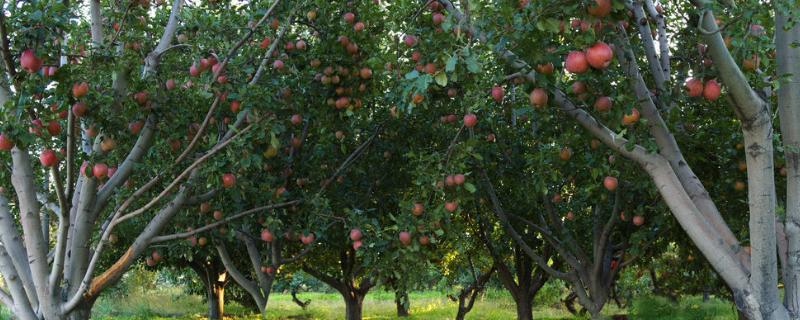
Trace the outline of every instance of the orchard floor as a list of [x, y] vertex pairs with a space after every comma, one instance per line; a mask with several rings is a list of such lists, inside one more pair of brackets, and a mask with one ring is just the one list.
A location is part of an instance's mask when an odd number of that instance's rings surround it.
[[[141, 292], [131, 292], [124, 298], [101, 298], [94, 310], [93, 319], [109, 319], [132, 320], [145, 319], [186, 320], [203, 319], [206, 306], [202, 297], [184, 294], [179, 287]], [[703, 301], [696, 297], [688, 297], [676, 304], [670, 303], [663, 299], [648, 297], [635, 300], [630, 308], [620, 309], [610, 304], [605, 310], [605, 315], [626, 314], [632, 319], [710, 319], [714, 320], [737, 319], [730, 304], [719, 300]], [[270, 298], [268, 319], [291, 320], [334, 319], [343, 319], [344, 305], [337, 293], [302, 293], [299, 298], [313, 300], [305, 311], [292, 302], [289, 294], [273, 294]], [[457, 305], [446, 298], [445, 293], [429, 291], [411, 293], [411, 316], [405, 319], [453, 319]], [[478, 301], [467, 319], [515, 319], [514, 302], [502, 291], [495, 291], [488, 294]], [[396, 319], [393, 295], [386, 292], [373, 292], [367, 296], [364, 306], [364, 319]], [[573, 316], [559, 306], [539, 304], [535, 306], [534, 319], [581, 319]], [[235, 303], [228, 303], [226, 307], [226, 319], [237, 320], [257, 320], [259, 316], [251, 313]], [[1, 311], [0, 318], [4, 318]]]

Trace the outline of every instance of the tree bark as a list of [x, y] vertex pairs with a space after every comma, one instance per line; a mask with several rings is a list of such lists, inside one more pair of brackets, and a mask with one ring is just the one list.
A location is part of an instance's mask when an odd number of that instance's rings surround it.
[[532, 320], [533, 318], [532, 299], [527, 299], [527, 297], [520, 297], [515, 299], [517, 319], [520, 320]]
[[406, 291], [395, 291], [395, 301], [397, 312], [397, 317], [405, 317], [409, 316], [409, 310], [410, 302], [408, 294]]
[[224, 315], [224, 286], [219, 283], [215, 282], [211, 286], [207, 287], [208, 307], [208, 318], [211, 320], [219, 320], [223, 319]]
[[364, 295], [353, 290], [349, 292], [342, 293], [344, 298], [346, 306], [346, 311], [345, 320], [362, 320], [362, 311]]

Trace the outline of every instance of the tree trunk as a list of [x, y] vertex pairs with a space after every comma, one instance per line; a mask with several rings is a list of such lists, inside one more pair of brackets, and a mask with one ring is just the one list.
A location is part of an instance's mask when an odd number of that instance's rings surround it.
[[208, 319], [213, 320], [219, 320], [223, 319], [224, 315], [224, 293], [225, 287], [223, 283], [218, 282], [214, 282], [211, 286], [207, 287], [208, 299]]
[[352, 291], [344, 295], [344, 298], [346, 306], [346, 313], [345, 320], [362, 320], [362, 310], [364, 295]]
[[520, 294], [516, 300], [515, 298], [517, 317], [518, 320], [532, 320], [533, 318], [532, 299], [528, 299], [526, 294]]
[[94, 302], [85, 302], [81, 304], [72, 311], [66, 318], [68, 320], [86, 320], [90, 319], [91, 315], [91, 310], [93, 306]]
[[408, 293], [404, 291], [395, 291], [395, 300], [397, 311], [397, 317], [405, 317], [409, 316], [409, 309], [410, 303]]

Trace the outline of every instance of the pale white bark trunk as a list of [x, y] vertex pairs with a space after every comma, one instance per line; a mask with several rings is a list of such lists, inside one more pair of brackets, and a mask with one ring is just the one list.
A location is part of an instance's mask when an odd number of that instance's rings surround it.
[[796, 319], [800, 317], [800, 49], [796, 45], [800, 40], [800, 25], [793, 21], [792, 26], [788, 31], [783, 29], [789, 25], [786, 14], [776, 9], [776, 50], [778, 70], [776, 74], [788, 77], [781, 84], [778, 91], [778, 106], [784, 149], [785, 166], [787, 173], [786, 213], [785, 230], [787, 241], [787, 264], [783, 266], [785, 291], [784, 302], [791, 316]]
[[13, 300], [13, 311], [15, 316], [22, 320], [38, 320], [30, 304], [23, 285], [19, 280], [19, 278], [15, 268], [11, 262], [11, 258], [8, 254], [3, 246], [0, 246], [0, 272]]
[[[252, 297], [260, 311], [263, 313], [265, 305], [265, 301], [260, 292], [259, 288], [255, 282], [249, 280], [235, 265], [225, 247], [225, 245], [220, 243], [216, 245], [216, 246], [220, 259], [228, 272], [237, 284], [239, 284]], [[255, 272], [260, 274], [260, 270], [256, 269]]]
[[9, 209], [7, 200], [4, 196], [0, 195], [0, 240], [2, 240], [5, 253], [8, 257], [16, 274], [26, 293], [30, 306], [36, 310], [38, 307], [38, 298], [32, 278], [30, 267], [27, 258], [28, 255], [23, 244], [21, 237], [14, 223], [14, 220]]

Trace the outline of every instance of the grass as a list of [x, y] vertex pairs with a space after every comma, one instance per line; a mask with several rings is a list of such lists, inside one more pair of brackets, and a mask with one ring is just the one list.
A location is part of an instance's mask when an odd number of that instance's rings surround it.
[[[206, 305], [203, 297], [185, 294], [179, 286], [145, 291], [135, 290], [124, 297], [105, 296], [100, 299], [93, 310], [93, 319], [136, 320], [194, 320], [205, 319]], [[604, 315], [628, 314], [631, 319], [666, 320], [718, 320], [737, 319], [730, 303], [715, 299], [703, 303], [702, 297], [687, 297], [676, 303], [671, 302], [663, 298], [646, 296], [635, 299], [628, 309], [620, 309], [609, 303], [604, 310]], [[299, 294], [302, 300], [312, 300], [310, 305], [305, 311], [292, 302], [290, 294], [271, 294], [269, 303], [267, 319], [283, 320], [344, 319], [344, 304], [337, 293], [314, 293]], [[426, 291], [410, 293], [411, 305], [409, 320], [426, 319], [453, 319], [458, 305], [446, 298], [446, 292]], [[516, 318], [515, 306], [509, 295], [501, 290], [491, 290], [477, 301], [472, 311], [468, 314], [467, 319], [503, 320]], [[372, 291], [366, 298], [364, 304], [364, 319], [397, 319], [393, 293], [383, 291]], [[537, 302], [534, 313], [534, 319], [581, 319], [575, 317], [556, 303], [549, 304]], [[233, 302], [226, 304], [226, 319], [237, 320], [252, 320], [261, 319], [258, 315]], [[0, 319], [9, 319], [11, 315], [0, 307]]]

